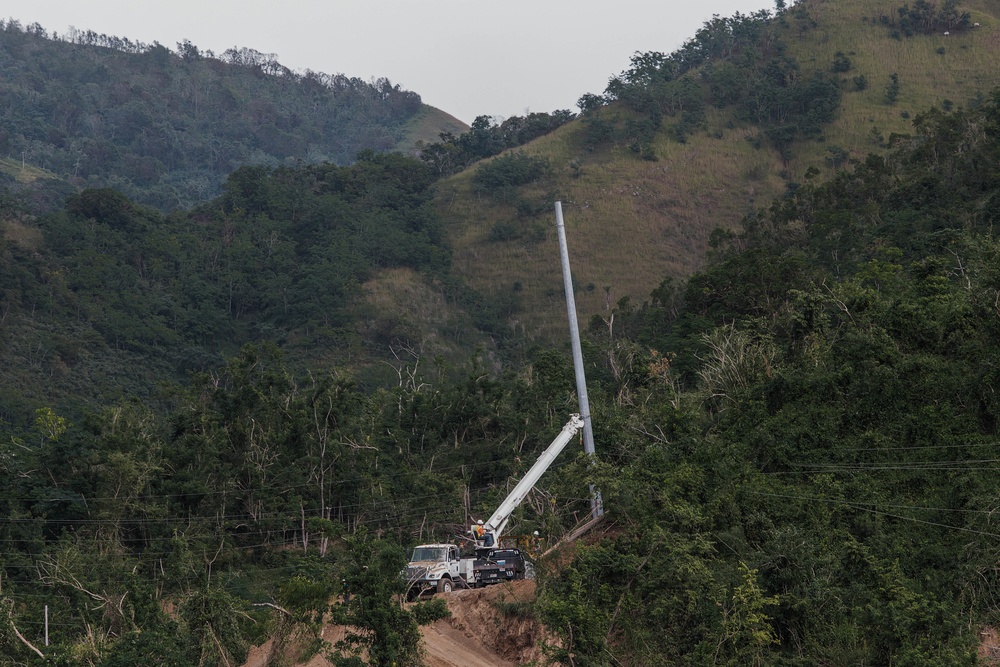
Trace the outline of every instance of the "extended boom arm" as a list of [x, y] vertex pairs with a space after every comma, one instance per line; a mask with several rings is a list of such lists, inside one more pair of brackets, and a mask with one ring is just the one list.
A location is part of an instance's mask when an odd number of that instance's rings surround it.
[[[512, 513], [519, 505], [573, 436], [583, 427], [584, 423], [579, 414], [571, 414], [570, 419], [556, 438], [542, 454], [536, 462], [482, 527], [488, 535], [493, 535], [493, 545], [499, 546], [500, 538]], [[482, 546], [492, 546], [486, 543]], [[474, 535], [476, 526], [473, 526]]]

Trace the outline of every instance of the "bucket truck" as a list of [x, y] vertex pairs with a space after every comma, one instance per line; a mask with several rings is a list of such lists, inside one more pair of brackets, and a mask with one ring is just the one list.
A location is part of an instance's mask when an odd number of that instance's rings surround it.
[[448, 592], [456, 588], [474, 587], [516, 578], [523, 578], [525, 570], [523, 557], [518, 549], [500, 549], [500, 541], [510, 517], [572, 437], [582, 429], [584, 423], [579, 414], [573, 414], [554, 440], [486, 522], [477, 522], [470, 529], [475, 547], [475, 555], [460, 556], [459, 548], [452, 544], [426, 544], [415, 547], [408, 566], [402, 573], [409, 585], [408, 596], [416, 596], [428, 591]]

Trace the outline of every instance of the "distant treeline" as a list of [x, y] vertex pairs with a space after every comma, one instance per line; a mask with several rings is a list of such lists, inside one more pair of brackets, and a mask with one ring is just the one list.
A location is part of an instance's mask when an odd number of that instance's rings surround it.
[[[113, 187], [133, 199], [163, 209], [183, 209], [216, 196], [226, 175], [243, 165], [277, 166], [288, 161], [350, 163], [361, 149], [393, 149], [402, 137], [404, 124], [421, 108], [421, 96], [383, 78], [370, 81], [309, 71], [297, 74], [279, 63], [276, 56], [245, 48], [232, 48], [219, 55], [202, 51], [185, 39], [174, 51], [158, 43], [146, 44], [115, 36], [72, 30], [64, 35], [50, 35], [36, 23], [25, 28], [12, 20], [0, 23], [0, 77], [4, 102], [0, 111], [0, 154], [53, 172], [75, 187]], [[53, 180], [35, 184], [56, 189], [54, 202], [66, 194], [66, 186]]]
[[448, 133], [440, 134], [441, 141], [423, 146], [419, 156], [441, 175], [456, 173], [480, 160], [497, 155], [503, 151], [523, 145], [558, 128], [576, 118], [576, 114], [568, 110], [558, 110], [550, 113], [542, 112], [531, 113], [526, 116], [513, 116], [499, 122], [488, 116], [479, 116], [473, 122], [469, 131], [458, 136]]

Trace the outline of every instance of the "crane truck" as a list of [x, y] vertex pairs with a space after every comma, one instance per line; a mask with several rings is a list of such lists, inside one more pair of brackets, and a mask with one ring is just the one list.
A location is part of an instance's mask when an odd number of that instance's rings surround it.
[[525, 569], [518, 549], [500, 549], [500, 540], [512, 514], [576, 433], [582, 429], [584, 423], [579, 414], [573, 414], [553, 441], [486, 522], [478, 522], [470, 527], [475, 554], [463, 555], [456, 544], [440, 543], [419, 545], [414, 548], [409, 564], [402, 574], [408, 584], [408, 597], [415, 597], [427, 592], [449, 592], [453, 589], [482, 586], [514, 578], [523, 578]]

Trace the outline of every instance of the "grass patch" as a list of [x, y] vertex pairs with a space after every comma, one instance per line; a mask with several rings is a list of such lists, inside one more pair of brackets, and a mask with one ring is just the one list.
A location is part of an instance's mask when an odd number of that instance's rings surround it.
[[21, 161], [3, 157], [0, 161], [0, 172], [7, 174], [12, 177], [20, 183], [31, 183], [37, 180], [42, 179], [57, 178], [53, 173], [26, 163], [22, 165]]
[[33, 251], [37, 251], [41, 249], [44, 244], [44, 236], [41, 230], [35, 227], [26, 225], [16, 220], [9, 220], [0, 222], [0, 231], [4, 239], [16, 244], [25, 249]]
[[408, 154], [417, 154], [417, 142], [430, 143], [440, 142], [440, 133], [447, 132], [457, 136], [469, 130], [469, 126], [460, 120], [441, 110], [428, 105], [423, 105], [421, 110], [406, 124], [404, 138], [396, 145], [396, 150]]
[[521, 620], [532, 620], [536, 618], [536, 611], [534, 605], [531, 601], [523, 600], [518, 600], [508, 601], [505, 595], [501, 594], [498, 599], [491, 604], [503, 617]]

